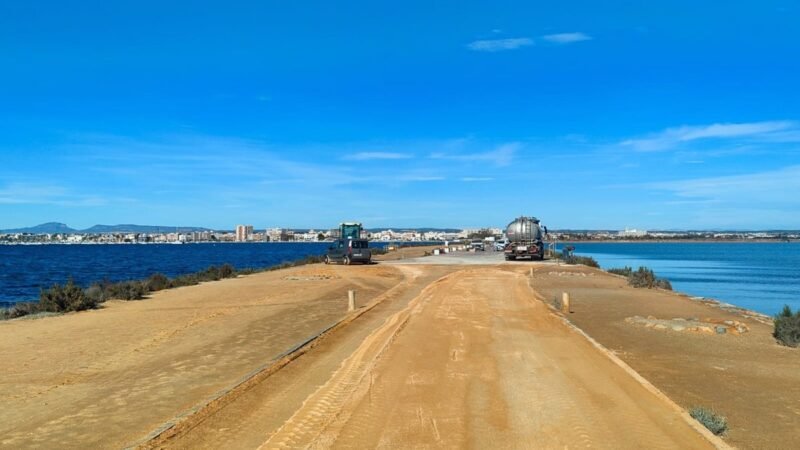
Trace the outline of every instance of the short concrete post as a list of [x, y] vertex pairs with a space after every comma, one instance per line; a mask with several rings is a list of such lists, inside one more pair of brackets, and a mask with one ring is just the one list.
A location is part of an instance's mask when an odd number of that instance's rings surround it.
[[562, 292], [561, 309], [562, 313], [569, 313], [570, 311], [570, 303], [569, 294], [566, 292]]
[[355, 309], [355, 291], [353, 290], [349, 290], [348, 293], [348, 312], [354, 311]]
[[529, 277], [531, 277], [532, 279], [533, 275], [533, 268], [530, 268], [529, 273]]

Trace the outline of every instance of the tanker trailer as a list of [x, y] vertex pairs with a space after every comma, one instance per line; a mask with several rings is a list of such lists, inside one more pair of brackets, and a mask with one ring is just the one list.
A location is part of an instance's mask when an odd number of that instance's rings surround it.
[[539, 219], [532, 217], [526, 217], [522, 216], [509, 223], [506, 229], [506, 235], [509, 241], [504, 250], [505, 260], [515, 260], [518, 258], [525, 258], [544, 260], [544, 246], [542, 240], [543, 234]]

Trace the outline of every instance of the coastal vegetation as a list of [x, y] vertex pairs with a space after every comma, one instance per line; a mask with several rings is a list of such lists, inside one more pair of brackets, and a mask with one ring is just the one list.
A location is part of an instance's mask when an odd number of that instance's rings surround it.
[[662, 278], [658, 278], [652, 270], [646, 267], [640, 267], [635, 271], [630, 267], [626, 267], [622, 268], [616, 268], [608, 269], [607, 272], [614, 274], [623, 276], [627, 278], [629, 285], [638, 288], [659, 288], [667, 290], [672, 290], [671, 283], [667, 280]]
[[238, 270], [229, 264], [209, 267], [201, 271], [170, 278], [160, 273], [155, 273], [144, 280], [130, 280], [115, 282], [106, 279], [92, 284], [84, 289], [77, 285], [70, 279], [63, 285], [57, 284], [41, 290], [39, 300], [35, 302], [21, 302], [11, 307], [0, 311], [0, 320], [12, 319], [40, 313], [63, 313], [95, 309], [105, 301], [114, 299], [131, 301], [144, 299], [149, 293], [179, 287], [196, 285], [202, 282], [213, 281], [261, 272], [281, 269], [303, 265], [322, 262], [322, 256], [308, 256], [302, 259], [262, 268], [246, 268]]
[[555, 252], [554, 255], [555, 257], [560, 259], [566, 264], [574, 265], [579, 264], [584, 265], [589, 267], [598, 268], [600, 267], [599, 263], [593, 258], [588, 256], [583, 256], [575, 255], [571, 253], [559, 252]]
[[689, 412], [690, 416], [699, 422], [715, 435], [723, 435], [728, 429], [727, 419], [725, 417], [718, 414], [713, 410], [705, 407], [694, 407]]
[[800, 310], [793, 313], [789, 306], [785, 305], [782, 311], [774, 317], [774, 330], [773, 335], [780, 344], [790, 347], [796, 348], [800, 343]]

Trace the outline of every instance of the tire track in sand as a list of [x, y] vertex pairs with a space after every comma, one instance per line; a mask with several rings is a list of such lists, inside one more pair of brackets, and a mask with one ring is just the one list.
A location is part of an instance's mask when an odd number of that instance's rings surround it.
[[347, 405], [358, 401], [366, 395], [372, 383], [369, 377], [377, 361], [398, 333], [405, 325], [411, 315], [420, 311], [425, 302], [431, 299], [430, 291], [439, 283], [452, 275], [448, 275], [436, 281], [427, 287], [402, 310], [389, 317], [382, 326], [371, 333], [351, 356], [347, 358], [326, 384], [321, 387], [304, 402], [300, 409], [264, 442], [258, 449], [309, 448], [328, 448], [335, 439], [339, 430], [349, 417]]

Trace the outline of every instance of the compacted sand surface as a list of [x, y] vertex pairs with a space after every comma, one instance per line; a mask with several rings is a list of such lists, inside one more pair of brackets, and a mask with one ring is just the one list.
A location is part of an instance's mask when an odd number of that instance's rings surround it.
[[582, 447], [611, 448], [712, 448], [711, 444], [685, 421], [678, 412], [643, 387], [580, 336], [551, 315], [543, 304], [533, 301], [526, 279], [518, 274], [487, 268], [460, 271], [431, 286], [371, 334], [322, 387], [312, 394], [287, 422], [268, 436], [260, 448], [437, 448], [559, 448]]
[[[731, 429], [725, 439], [742, 448], [789, 448], [800, 439], [794, 426], [800, 417], [800, 366], [796, 351], [775, 345], [768, 325], [672, 293], [628, 288], [622, 279], [590, 268], [557, 266], [554, 262], [502, 262], [502, 256], [491, 252], [414, 259], [419, 249], [394, 260], [366, 266], [327, 266], [319, 264], [160, 292], [141, 302], [110, 302], [105, 309], [56, 317], [0, 322], [0, 352], [4, 359], [0, 379], [0, 447], [9, 448], [333, 448], [704, 448], [727, 445], [691, 421], [684, 410], [696, 405], [714, 407], [729, 418]], [[750, 331], [740, 335], [716, 335], [649, 328], [625, 319], [636, 316], [660, 321], [681, 318], [741, 321]], [[562, 316], [547, 306], [563, 292], [570, 292], [573, 312]], [[357, 290], [357, 311], [347, 313], [347, 290]], [[287, 356], [283, 356], [336, 323], [336, 327]], [[609, 355], [599, 344], [613, 351], [622, 362]], [[578, 328], [600, 343], [591, 343]]]
[[159, 292], [139, 302], [110, 302], [104, 309], [41, 319], [0, 322], [0, 350], [2, 369], [0, 379], [0, 446], [11, 448], [38, 446], [42, 448], [118, 448], [136, 442], [169, 420], [191, 408], [287, 350], [341, 319], [346, 314], [348, 289], [356, 289], [358, 302], [362, 305], [405, 280], [402, 270], [380, 265], [352, 267], [326, 266], [318, 264]]

